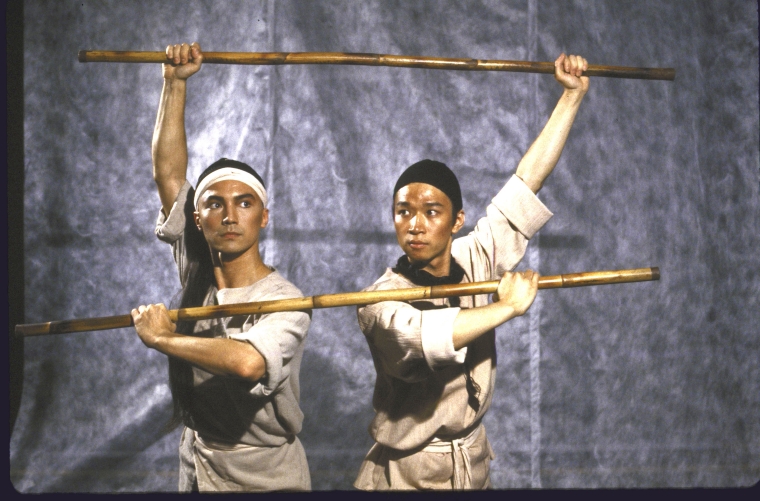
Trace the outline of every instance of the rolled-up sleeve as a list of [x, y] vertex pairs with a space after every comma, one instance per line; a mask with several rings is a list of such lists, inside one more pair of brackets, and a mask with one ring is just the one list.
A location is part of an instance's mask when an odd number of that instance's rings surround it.
[[456, 351], [453, 346], [453, 322], [460, 308], [448, 308], [428, 310], [420, 310], [407, 303], [391, 301], [386, 301], [358, 309], [359, 324], [379, 358], [387, 374], [407, 382], [419, 381], [429, 376], [430, 372], [447, 366], [463, 363], [466, 355], [466, 347]]
[[[249, 343], [264, 359], [266, 364], [266, 374], [249, 390], [252, 396], [267, 396], [279, 390], [288, 380], [291, 374], [291, 363], [296, 355], [301, 353], [303, 343], [307, 335], [311, 320], [311, 313], [299, 311], [287, 311], [245, 317], [241, 324], [235, 324], [232, 320], [225, 326], [225, 337]], [[303, 297], [301, 291], [276, 273], [272, 274], [250, 287], [259, 287], [261, 291], [267, 291], [254, 296], [242, 289], [223, 289], [217, 292], [218, 304], [233, 304], [242, 302], [279, 300]]]
[[486, 216], [480, 219], [472, 232], [464, 237], [455, 239], [452, 245], [452, 254], [460, 265], [464, 267], [471, 281], [480, 281], [496, 279], [515, 267], [525, 253], [528, 241], [553, 215], [519, 177], [513, 175], [495, 197], [486, 209]]
[[185, 180], [185, 183], [179, 192], [175, 201], [172, 206], [169, 215], [164, 214], [163, 209], [159, 210], [159, 214], [156, 222], [155, 233], [160, 240], [171, 244], [178, 240], [182, 235], [185, 229], [186, 219], [184, 209], [191, 186], [189, 182]]
[[184, 286], [187, 279], [187, 259], [185, 239], [186, 220], [185, 207], [192, 186], [186, 181], [177, 196], [168, 215], [166, 215], [160, 208], [154, 231], [158, 239], [172, 246], [172, 252], [174, 260], [177, 266], [180, 282]]
[[426, 362], [433, 371], [451, 365], [464, 363], [467, 351], [466, 346], [456, 351], [453, 344], [453, 329], [454, 321], [461, 308], [457, 308], [421, 311], [421, 325], [420, 334], [422, 347]]
[[302, 312], [281, 312], [264, 315], [249, 329], [239, 334], [229, 335], [230, 338], [250, 343], [264, 359], [266, 364], [266, 374], [258, 383], [251, 388], [250, 393], [255, 396], [267, 396], [276, 391], [287, 381], [291, 374], [290, 363], [300, 346], [306, 337], [310, 323], [310, 314]]
[[513, 175], [502, 189], [492, 200], [493, 204], [516, 229], [529, 240], [553, 215], [530, 188], [518, 177]]

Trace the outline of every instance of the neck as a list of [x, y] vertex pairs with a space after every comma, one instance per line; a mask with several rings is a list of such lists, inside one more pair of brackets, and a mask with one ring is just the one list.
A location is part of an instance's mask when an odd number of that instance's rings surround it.
[[450, 272], [451, 256], [452, 238], [450, 237], [443, 251], [439, 253], [427, 262], [415, 262], [410, 259], [410, 264], [436, 277], [441, 277], [449, 275]]
[[[436, 277], [441, 277], [449, 275], [450, 271], [451, 258], [450, 249], [450, 245], [446, 250], [447, 252], [439, 256], [437, 256], [423, 265], [420, 269], [427, 272]], [[410, 260], [411, 264], [417, 267], [422, 263], [416, 263]]]
[[262, 262], [257, 245], [245, 253], [238, 255], [227, 255], [223, 253], [212, 251], [212, 260], [214, 267], [214, 275], [218, 289], [246, 287], [255, 283], [270, 274], [273, 271]]

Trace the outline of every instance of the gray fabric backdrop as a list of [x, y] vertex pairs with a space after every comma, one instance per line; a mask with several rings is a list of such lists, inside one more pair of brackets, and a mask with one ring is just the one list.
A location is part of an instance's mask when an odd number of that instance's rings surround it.
[[[548, 274], [659, 265], [663, 276], [659, 282], [541, 292], [530, 313], [498, 329], [498, 386], [486, 425], [496, 454], [491, 477], [496, 488], [748, 486], [760, 478], [759, 202], [757, 4], [750, 1], [404, 1], [53, 1], [24, 1], [24, 322], [125, 314], [138, 303], [171, 302], [179, 286], [168, 248], [152, 235], [159, 203], [151, 176], [150, 142], [161, 87], [160, 66], [76, 62], [80, 49], [162, 50], [168, 42], [197, 41], [208, 51], [337, 51], [551, 61], [562, 51], [582, 54], [595, 64], [676, 67], [675, 82], [594, 78], [558, 166], [539, 196], [557, 214], [532, 242], [522, 266]], [[459, 174], [470, 229], [542, 127], [562, 91], [550, 75], [335, 66], [208, 66], [190, 81], [187, 111], [191, 181], [218, 156], [236, 157], [261, 169], [273, 195], [271, 223], [263, 245], [265, 259], [308, 294], [362, 290], [398, 258], [389, 206], [392, 186], [402, 169], [423, 157], [443, 160]], [[161, 429], [170, 413], [165, 356], [145, 348], [131, 329], [27, 339], [24, 344], [23, 396], [10, 440], [10, 479], [21, 492], [175, 491], [178, 433]], [[302, 367], [303, 440], [315, 489], [350, 489], [361, 460], [372, 444], [366, 429], [372, 415], [373, 364], [352, 308], [315, 311]]]

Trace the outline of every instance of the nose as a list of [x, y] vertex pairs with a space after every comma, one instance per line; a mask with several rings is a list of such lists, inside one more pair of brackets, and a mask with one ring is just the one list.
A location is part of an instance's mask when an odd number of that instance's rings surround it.
[[232, 225], [237, 223], [237, 214], [234, 205], [225, 207], [223, 216], [222, 224], [228, 225]]
[[410, 221], [409, 232], [413, 234], [418, 234], [423, 231], [423, 227], [422, 218], [418, 215], [414, 215]]

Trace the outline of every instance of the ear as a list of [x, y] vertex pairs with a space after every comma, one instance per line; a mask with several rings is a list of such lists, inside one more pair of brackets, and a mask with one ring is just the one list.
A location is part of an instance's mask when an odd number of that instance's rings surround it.
[[262, 222], [260, 227], [263, 229], [264, 228], [268, 225], [269, 217], [269, 212], [267, 208], [264, 208], [262, 212]]
[[198, 211], [196, 211], [193, 213], [194, 217], [194, 221], [196, 226], [199, 231], [202, 231], [202, 229], [200, 221], [200, 215]]
[[452, 235], [455, 234], [464, 226], [465, 222], [465, 213], [462, 209], [457, 213], [452, 230]]

